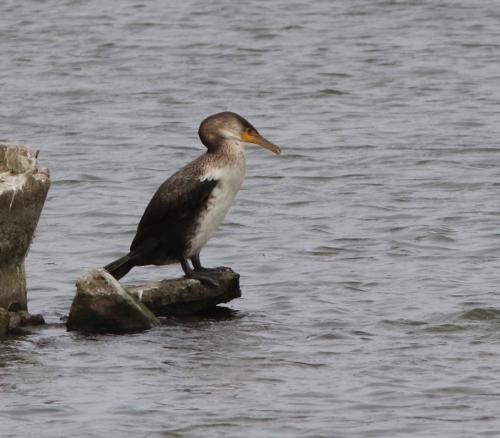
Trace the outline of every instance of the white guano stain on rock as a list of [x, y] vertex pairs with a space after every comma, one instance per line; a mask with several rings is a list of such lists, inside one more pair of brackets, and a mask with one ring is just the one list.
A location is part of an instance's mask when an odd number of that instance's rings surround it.
[[39, 217], [43, 207], [50, 184], [49, 172], [45, 169], [39, 173], [37, 166], [37, 152], [24, 145], [17, 145], [0, 143], [0, 228], [1, 232], [0, 247], [0, 306], [9, 309], [13, 306], [22, 310], [27, 310], [27, 301], [26, 282], [24, 270], [24, 259], [27, 253], [33, 237]]

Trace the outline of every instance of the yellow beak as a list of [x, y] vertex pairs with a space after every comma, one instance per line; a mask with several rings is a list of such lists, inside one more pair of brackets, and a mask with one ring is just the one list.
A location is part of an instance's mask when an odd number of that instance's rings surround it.
[[251, 132], [245, 131], [241, 132], [241, 138], [243, 141], [259, 145], [265, 149], [269, 150], [277, 155], [281, 154], [281, 149], [276, 145], [272, 143], [267, 140], [257, 132], [252, 130]]

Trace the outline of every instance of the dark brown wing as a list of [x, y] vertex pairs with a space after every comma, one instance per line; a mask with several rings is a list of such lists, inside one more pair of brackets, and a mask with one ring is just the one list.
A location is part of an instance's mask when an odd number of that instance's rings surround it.
[[207, 180], [201, 181], [197, 174], [180, 171], [165, 181], [156, 192], [147, 207], [138, 226], [136, 235], [131, 245], [131, 253], [141, 254], [142, 264], [156, 263], [151, 259], [166, 258], [176, 258], [183, 254], [188, 244], [194, 230], [198, 216], [206, 207], [211, 194], [218, 181], [214, 180]]

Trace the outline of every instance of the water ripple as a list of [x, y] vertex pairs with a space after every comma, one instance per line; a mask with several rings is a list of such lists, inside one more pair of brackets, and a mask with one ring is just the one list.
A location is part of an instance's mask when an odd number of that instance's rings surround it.
[[[498, 11], [493, 2], [372, 1], [261, 2], [123, 1], [118, 8], [109, 2], [51, 1], [0, 3], [1, 87], [0, 140], [30, 144], [40, 150], [41, 167], [50, 167], [53, 182], [27, 262], [30, 310], [44, 313], [48, 327], [1, 342], [2, 436], [104, 436], [162, 436], [439, 437], [496, 436], [498, 429], [498, 297], [499, 197], [498, 149]], [[217, 315], [164, 321], [163, 327], [130, 337], [68, 335], [59, 319], [68, 313], [76, 278], [86, 269], [105, 264], [127, 250], [141, 214], [155, 188], [174, 171], [204, 150], [197, 137], [198, 123], [209, 113], [231, 109], [249, 118], [264, 135], [284, 148], [282, 157], [273, 157], [256, 147], [248, 146], [248, 176], [227, 220], [201, 255], [207, 265], [229, 264], [241, 274], [243, 297]], [[126, 281], [137, 282], [181, 275], [179, 266], [134, 269]]]

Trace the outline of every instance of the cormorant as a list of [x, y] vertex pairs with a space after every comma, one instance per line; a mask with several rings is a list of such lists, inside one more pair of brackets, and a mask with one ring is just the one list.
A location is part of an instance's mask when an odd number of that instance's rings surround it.
[[[161, 265], [179, 262], [186, 276], [217, 286], [217, 275], [224, 267], [210, 269], [202, 266], [200, 260], [200, 252], [225, 217], [243, 181], [246, 171], [246, 161], [243, 143], [247, 142], [257, 144], [277, 154], [281, 153], [280, 148], [266, 140], [247, 120], [233, 112], [221, 112], [208, 117], [201, 123], [198, 134], [207, 151], [174, 174], [159, 187], [149, 203], [139, 223], [135, 237], [132, 242], [129, 253], [104, 267], [114, 278], [119, 279], [128, 273], [134, 266]], [[187, 261], [191, 260], [193, 267]]]

